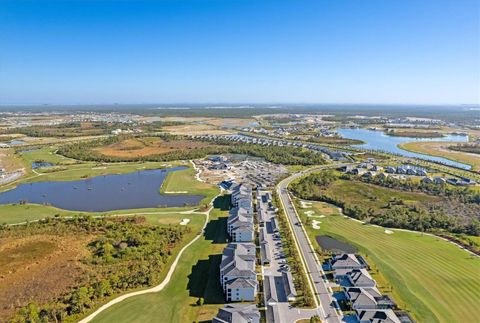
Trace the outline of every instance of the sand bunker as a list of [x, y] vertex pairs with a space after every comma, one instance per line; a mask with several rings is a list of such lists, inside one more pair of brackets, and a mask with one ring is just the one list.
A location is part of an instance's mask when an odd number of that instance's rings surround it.
[[312, 203], [310, 202], [301, 201], [300, 200], [301, 208], [311, 208]]
[[320, 228], [319, 224], [322, 222], [315, 220], [313, 220], [312, 223], [312, 228], [317, 230], [320, 229]]
[[190, 219], [186, 218], [184, 219], [182, 219], [181, 223], [180, 221], [180, 225], [187, 225], [190, 221]]

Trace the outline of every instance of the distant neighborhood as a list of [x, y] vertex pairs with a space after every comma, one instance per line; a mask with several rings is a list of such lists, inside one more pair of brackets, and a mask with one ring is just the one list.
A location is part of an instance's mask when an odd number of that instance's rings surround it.
[[421, 182], [427, 184], [431, 183], [440, 185], [447, 183], [456, 186], [460, 186], [477, 185], [476, 181], [465, 177], [456, 178], [452, 177], [447, 178], [439, 176], [430, 176], [427, 170], [421, 167], [413, 165], [387, 166], [382, 166], [374, 164], [362, 163], [359, 165], [346, 165], [339, 168], [340, 171], [354, 175], [373, 178], [374, 177], [385, 178], [389, 177], [397, 179], [405, 179], [409, 176], [421, 177]]
[[260, 137], [253, 136], [241, 134], [234, 134], [230, 135], [193, 135], [189, 137], [195, 139], [202, 139], [213, 140], [220, 139], [235, 142], [249, 143], [254, 144], [266, 146], [286, 146], [299, 147], [304, 148], [323, 153], [333, 160], [338, 161], [350, 161], [349, 157], [351, 154], [350, 152], [333, 150], [319, 145], [286, 140], [282, 139], [275, 139]]

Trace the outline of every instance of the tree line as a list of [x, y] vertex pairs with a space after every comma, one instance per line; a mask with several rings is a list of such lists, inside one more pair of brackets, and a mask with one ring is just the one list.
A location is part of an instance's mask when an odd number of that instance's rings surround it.
[[[310, 150], [294, 147], [265, 146], [248, 143], [236, 143], [222, 139], [207, 140], [212, 144], [206, 147], [199, 147], [192, 149], [177, 150], [160, 154], [155, 154], [144, 156], [126, 157], [108, 156], [92, 149], [116, 143], [129, 137], [121, 136], [111, 136], [111, 137], [67, 144], [60, 147], [56, 153], [71, 158], [79, 160], [101, 162], [130, 162], [134, 161], [141, 162], [147, 161], [162, 162], [203, 158], [209, 155], [226, 153], [239, 154], [243, 154], [263, 158], [268, 161], [273, 163], [289, 165], [315, 165], [324, 164], [325, 160], [321, 153]], [[189, 138], [185, 137], [162, 134], [158, 134], [157, 136], [167, 141], [173, 141], [178, 139], [187, 140], [194, 140]]]
[[480, 144], [456, 144], [458, 145], [453, 145], [448, 147], [448, 149], [456, 151], [465, 152], [469, 153], [480, 154]]
[[[322, 201], [333, 204], [343, 209], [344, 214], [357, 219], [366, 220], [374, 224], [388, 227], [409, 229], [423, 232], [428, 231], [433, 232], [437, 230], [459, 234], [480, 236], [480, 224], [479, 220], [480, 210], [480, 198], [479, 193], [466, 189], [449, 188], [445, 185], [424, 184], [398, 180], [391, 178], [382, 179], [377, 177], [370, 178], [348, 175], [337, 176], [333, 171], [326, 171], [306, 176], [292, 183], [289, 187], [298, 198]], [[344, 198], [328, 194], [329, 185], [339, 179], [360, 181], [392, 189], [422, 192], [433, 195], [442, 196], [442, 202], [420, 205], [410, 205], [395, 197], [391, 198], [388, 203], [380, 208], [364, 207], [349, 202]]]
[[76, 236], [84, 234], [93, 235], [95, 238], [85, 246], [91, 253], [81, 260], [88, 268], [87, 274], [82, 276], [81, 280], [77, 285], [70, 288], [57, 299], [53, 299], [45, 304], [38, 304], [33, 302], [19, 309], [10, 322], [60, 322], [76, 318], [102, 303], [109, 297], [133, 289], [151, 286], [160, 282], [162, 273], [166, 269], [166, 265], [172, 255], [172, 249], [177, 246], [191, 229], [187, 227], [173, 226], [156, 226], [146, 224], [144, 217], [100, 218], [84, 217], [80, 216], [69, 219], [58, 218], [43, 220], [39, 222], [17, 227], [7, 226], [3, 227], [0, 232], [0, 237], [13, 236], [31, 236], [37, 234], [44, 234]]

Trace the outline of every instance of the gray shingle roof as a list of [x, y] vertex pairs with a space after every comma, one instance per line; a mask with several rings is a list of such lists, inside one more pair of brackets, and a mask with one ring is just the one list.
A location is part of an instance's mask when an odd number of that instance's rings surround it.
[[332, 267], [333, 269], [340, 268], [361, 268], [366, 267], [366, 265], [357, 255], [353, 254], [347, 254], [346, 253], [336, 256], [332, 262]]
[[212, 323], [260, 323], [260, 314], [258, 309], [255, 305], [251, 304], [228, 304], [219, 310], [217, 316], [213, 319]]
[[401, 323], [400, 319], [396, 315], [391, 309], [373, 309], [371, 310], [357, 310], [357, 316], [361, 322], [384, 323]]

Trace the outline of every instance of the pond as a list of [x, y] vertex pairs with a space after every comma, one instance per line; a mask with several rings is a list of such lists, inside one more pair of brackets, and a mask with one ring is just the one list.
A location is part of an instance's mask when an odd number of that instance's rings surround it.
[[15, 146], [24, 144], [25, 142], [26, 141], [14, 139], [12, 140], [8, 143], [12, 146]]
[[357, 252], [357, 248], [352, 245], [336, 239], [329, 236], [323, 235], [325, 236], [316, 236], [316, 240], [319, 245], [320, 245], [322, 249], [334, 252], [352, 253], [356, 253]]
[[45, 167], [51, 167], [55, 166], [55, 164], [47, 162], [42, 162], [38, 161], [36, 162], [32, 162], [31, 166], [33, 170], [34, 169]]
[[39, 182], [22, 184], [11, 190], [0, 194], [0, 204], [18, 203], [22, 201], [38, 204], [49, 204], [58, 208], [67, 210], [101, 212], [115, 210], [163, 207], [179, 207], [187, 205], [197, 205], [205, 197], [201, 195], [175, 194], [160, 194], [160, 187], [169, 172], [186, 169], [185, 166], [166, 169], [144, 170], [126, 174], [105, 175], [82, 180], [59, 182]]
[[366, 143], [359, 145], [353, 145], [353, 147], [375, 150], [379, 150], [400, 155], [407, 157], [418, 158], [433, 161], [460, 168], [467, 169], [471, 169], [471, 165], [464, 164], [440, 157], [417, 153], [407, 151], [398, 147], [399, 144], [408, 142], [419, 141], [423, 141], [468, 142], [468, 136], [456, 135], [449, 135], [439, 138], [426, 138], [404, 137], [399, 137], [386, 135], [384, 132], [375, 130], [342, 128], [344, 129], [337, 129], [337, 131], [342, 137], [361, 140]]
[[16, 151], [19, 153], [27, 153], [39, 150], [39, 148], [26, 148], [28, 149], [22, 149]]

